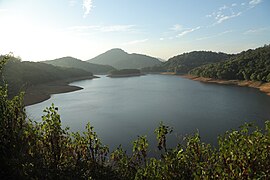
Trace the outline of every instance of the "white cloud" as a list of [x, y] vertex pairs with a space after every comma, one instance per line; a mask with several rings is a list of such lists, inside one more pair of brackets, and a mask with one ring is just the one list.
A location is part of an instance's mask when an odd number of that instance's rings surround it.
[[206, 36], [204, 37], [198, 38], [195, 40], [199, 41], [212, 38], [217, 36]]
[[228, 8], [226, 5], [223, 6], [219, 8], [220, 11], [224, 10]]
[[130, 32], [134, 30], [133, 27], [136, 25], [114, 25], [112, 26], [105, 26], [100, 28], [101, 31], [104, 32]]
[[229, 30], [222, 32], [215, 35], [211, 36], [202, 37], [195, 40], [200, 40], [198, 41], [203, 40], [213, 38], [221, 36], [225, 34], [227, 34], [233, 32], [232, 30]]
[[124, 43], [121, 45], [132, 45], [140, 43], [143, 43], [149, 40], [150, 39], [142, 39], [140, 40], [136, 40]]
[[201, 28], [199, 25], [198, 27], [186, 30], [178, 34], [177, 37], [181, 37], [192, 32], [197, 30]]
[[217, 24], [219, 24], [226, 20], [240, 16], [242, 13], [243, 12], [238, 12], [237, 14], [233, 13], [230, 15], [222, 15], [224, 14], [216, 16], [217, 22]]
[[201, 26], [200, 26], [193, 28], [186, 28], [179, 24], [176, 24], [169, 28], [171, 30], [168, 32], [163, 33], [159, 39], [161, 41], [166, 40], [170, 40], [181, 37], [192, 32], [197, 30], [201, 28]]
[[248, 3], [253, 6], [254, 6], [262, 2], [262, 0], [252, 0]]
[[92, 0], [83, 0], [83, 4], [84, 14], [83, 18], [84, 16], [84, 18], [87, 17], [87, 16], [90, 12], [93, 7], [93, 3]]
[[222, 32], [217, 35], [219, 36], [233, 32], [233, 30], [228, 30], [223, 32]]
[[252, 29], [248, 30], [242, 34], [248, 35], [253, 34], [258, 34], [264, 31], [266, 31], [270, 29], [270, 28], [260, 28], [256, 29]]
[[262, 2], [264, 0], [245, 0], [248, 2], [237, 3], [233, 3], [225, 5], [222, 6], [215, 10], [211, 13], [205, 16], [206, 18], [210, 18], [216, 21], [207, 27], [212, 27], [218, 24], [224, 23], [223, 22], [237, 17], [241, 15], [257, 5], [258, 4]]
[[183, 29], [182, 25], [178, 24], [175, 24], [171, 29], [170, 27], [171, 30], [176, 31], [181, 31]]

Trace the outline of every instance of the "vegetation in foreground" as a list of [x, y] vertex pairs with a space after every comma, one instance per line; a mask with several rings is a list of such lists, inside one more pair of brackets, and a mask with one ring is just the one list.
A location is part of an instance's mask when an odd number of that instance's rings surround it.
[[[167, 149], [166, 144], [166, 135], [172, 132], [171, 128], [161, 123], [159, 127], [155, 130], [157, 137], [157, 146], [160, 152], [160, 158], [148, 157], [148, 144], [146, 136], [141, 136], [133, 142], [133, 151], [130, 156], [120, 146], [109, 154], [109, 148], [103, 144], [90, 124], [86, 124], [86, 131], [82, 134], [69, 132], [68, 128], [63, 129], [61, 126], [61, 120], [56, 107], [52, 106], [44, 110], [44, 114], [42, 118], [42, 122], [36, 122], [31, 120], [26, 116], [22, 102], [23, 97], [22, 93], [10, 100], [7, 98], [8, 93], [7, 86], [4, 82], [0, 89], [0, 137], [0, 178], [3, 179], [161, 179], [254, 179], [270, 179], [270, 121], [265, 122], [265, 130], [258, 129], [246, 124], [238, 131], [234, 130], [219, 137], [219, 145], [217, 149], [208, 144], [201, 142], [199, 134], [186, 137], [186, 144], [180, 144], [176, 147], [172, 149]], [[0, 61], [0, 74], [2, 75], [2, 69], [5, 61]]]

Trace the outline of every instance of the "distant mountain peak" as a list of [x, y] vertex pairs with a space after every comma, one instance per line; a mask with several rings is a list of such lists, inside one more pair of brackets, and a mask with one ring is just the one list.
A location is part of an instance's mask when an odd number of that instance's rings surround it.
[[78, 59], [71, 56], [67, 56], [62, 58], [71, 58], [69, 59], [73, 58], [71, 59]]
[[123, 49], [119, 48], [113, 48], [108, 51], [124, 51], [125, 52]]
[[95, 64], [84, 61], [81, 60], [70, 56], [65, 56], [67, 57], [64, 57], [52, 60], [47, 61], [43, 61], [43, 63], [50, 64], [56, 66], [64, 67], [81, 69], [85, 71], [94, 73], [95, 74], [103, 74], [108, 72], [112, 70], [114, 70], [114, 68], [110, 66], [107, 66]]
[[64, 57], [63, 57], [55, 59], [53, 60], [77, 60], [82, 61], [79, 59], [75, 58], [71, 56], [66, 56]]
[[109, 50], [87, 61], [87, 62], [105, 65], [109, 65], [112, 66], [117, 69], [138, 69], [146, 67], [150, 67], [162, 64], [159, 60], [153, 57], [145, 55], [139, 54], [134, 53], [130, 54], [119, 48], [115, 48], [110, 50]]
[[122, 53], [129, 54], [122, 49], [118, 48], [114, 48], [112, 49], [111, 49], [105, 52], [106, 53]]

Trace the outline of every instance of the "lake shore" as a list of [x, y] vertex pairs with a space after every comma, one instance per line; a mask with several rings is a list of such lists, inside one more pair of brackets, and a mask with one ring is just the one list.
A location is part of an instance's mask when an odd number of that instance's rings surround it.
[[24, 99], [24, 105], [27, 106], [39, 103], [49, 99], [51, 96], [51, 95], [55, 94], [71, 92], [83, 89], [83, 88], [75, 86], [69, 85], [71, 83], [77, 81], [90, 79], [99, 78], [96, 76], [87, 76], [85, 77], [71, 78], [59, 81], [56, 81], [38, 85], [33, 86], [29, 87], [28, 88], [25, 92]]
[[208, 83], [214, 83], [226, 85], [233, 85], [249, 87], [256, 88], [270, 96], [270, 83], [264, 83], [255, 81], [251, 81], [231, 80], [221, 80], [210, 78], [201, 77], [190, 75], [179, 75], [179, 76], [193, 80]]

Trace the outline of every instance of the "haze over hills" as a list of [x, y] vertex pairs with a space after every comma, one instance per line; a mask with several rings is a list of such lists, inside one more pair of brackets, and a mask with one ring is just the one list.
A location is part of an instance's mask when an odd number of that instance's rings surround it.
[[166, 59], [158, 58], [157, 59], [162, 62], [166, 62], [167, 60]]
[[173, 57], [168, 60], [169, 61], [164, 62], [163, 67], [168, 70], [166, 71], [181, 73], [187, 73], [194, 68], [207, 64], [219, 62], [224, 61], [233, 55], [226, 54], [219, 52], [220, 53], [208, 51], [192, 51], [194, 52], [185, 53]]
[[129, 54], [121, 49], [115, 48], [117, 49], [112, 49], [98, 56], [87, 61], [87, 62], [104, 65], [108, 65], [112, 66], [117, 69], [141, 69], [141, 68], [154, 66], [162, 64], [162, 62], [161, 62], [156, 58], [145, 55], [139, 54]]
[[50, 64], [56, 66], [64, 67], [75, 68], [84, 70], [88, 72], [91, 72], [95, 74], [103, 74], [108, 72], [112, 70], [116, 70], [112, 66], [106, 65], [95, 64], [77, 59], [78, 58], [68, 57], [63, 57], [61, 58], [60, 58], [52, 60], [42, 61], [42, 63]]

